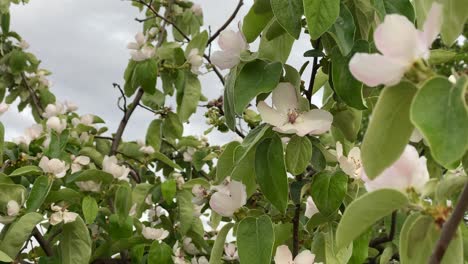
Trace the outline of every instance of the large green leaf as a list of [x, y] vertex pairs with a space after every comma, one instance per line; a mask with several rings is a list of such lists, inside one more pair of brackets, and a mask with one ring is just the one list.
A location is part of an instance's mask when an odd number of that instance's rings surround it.
[[[135, 65], [134, 72], [132, 76], [132, 81], [133, 91], [139, 87], [140, 87], [146, 92], [150, 94], [154, 94], [156, 90], [156, 84], [157, 76], [158, 64], [155, 60], [151, 59], [150, 60], [146, 60], [142, 62], [139, 62]], [[131, 91], [126, 92], [127, 97], [132, 95]]]
[[23, 166], [15, 170], [9, 174], [10, 177], [23, 176], [32, 176], [39, 175], [43, 173], [41, 169], [38, 167], [34, 165], [26, 165], [28, 166]]
[[329, 0], [325, 1], [321, 0], [304, 0], [304, 10], [308, 27], [309, 33], [312, 39], [317, 39], [331, 27], [335, 22], [339, 15], [340, 9], [340, 0]]
[[287, 207], [288, 199], [288, 183], [283, 152], [283, 147], [282, 142], [278, 135], [272, 138], [268, 138], [264, 140], [257, 146], [255, 157], [255, 172], [259, 186], [265, 196], [280, 212], [284, 213]]
[[223, 152], [221, 154], [218, 159], [216, 170], [216, 183], [221, 183], [226, 177], [230, 175], [233, 169], [235, 155], [234, 157], [235, 150], [240, 144], [239, 142], [235, 141], [226, 145]]
[[235, 113], [241, 115], [243, 112], [245, 107], [260, 93], [267, 93], [273, 90], [278, 85], [282, 70], [282, 64], [279, 62], [268, 63], [262, 60], [256, 60], [245, 64], [237, 78], [234, 89], [233, 99]]
[[7, 254], [9, 256], [14, 259], [30, 236], [32, 231], [39, 222], [43, 220], [43, 216], [40, 214], [32, 212], [24, 215], [10, 225], [4, 234], [3, 239], [0, 245], [0, 250]]
[[185, 51], [185, 56], [187, 56], [189, 55], [191, 50], [194, 49], [198, 49], [199, 54], [202, 54], [204, 51], [208, 41], [209, 35], [208, 37], [208, 33], [205, 29], [205, 31], [203, 31], [194, 36], [187, 46], [186, 50]]
[[[258, 54], [259, 58], [268, 60], [273, 61], [278, 61], [284, 63], [286, 63], [291, 51], [295, 39], [288, 34], [283, 34], [272, 39], [268, 40], [267, 34], [263, 34], [260, 43]], [[269, 31], [271, 27], [275, 25], [274, 21], [267, 27], [266, 31]]]
[[454, 85], [445, 78], [441, 77], [436, 77], [426, 82], [416, 95], [411, 106], [411, 119], [415, 125], [423, 135], [432, 150], [431, 154], [437, 162], [447, 167], [453, 163], [461, 159], [468, 147], [468, 109], [466, 105], [465, 96], [468, 85], [468, 79], [465, 75]]
[[3, 123], [0, 122], [0, 165], [3, 165], [3, 157], [4, 149], [3, 151], [4, 145], [4, 141], [5, 131]]
[[249, 217], [243, 219], [238, 225], [236, 234], [239, 257], [241, 263], [270, 264], [271, 262], [274, 240], [274, 232], [273, 225], [270, 218], [264, 215], [257, 218]]
[[38, 177], [35, 181], [33, 186], [26, 201], [26, 204], [27, 212], [34, 212], [41, 207], [47, 196], [52, 186], [53, 180], [47, 176], [43, 175]]
[[114, 179], [114, 177], [110, 174], [106, 172], [100, 170], [94, 169], [88, 169], [90, 170], [85, 170], [78, 173], [74, 174], [67, 178], [67, 182], [89, 181], [100, 182], [107, 184], [111, 183]]
[[346, 57], [353, 47], [354, 43], [354, 39], [356, 28], [353, 18], [352, 14], [345, 4], [340, 5], [340, 14], [336, 21], [330, 29], [328, 33], [335, 39], [342, 54]]
[[393, 212], [406, 206], [409, 202], [409, 201], [406, 195], [396, 190], [390, 189], [381, 189], [366, 194], [353, 201], [346, 209], [338, 226], [336, 233], [336, 239], [338, 248], [345, 247], [351, 243], [377, 221]]
[[312, 157], [312, 144], [307, 137], [301, 137], [294, 135], [289, 142], [286, 149], [286, 164], [289, 172], [293, 174], [293, 175], [297, 175], [304, 172]]
[[382, 92], [373, 112], [368, 128], [363, 140], [362, 149], [361, 147], [363, 165], [367, 175], [372, 180], [399, 158], [408, 142], [414, 128], [409, 119], [411, 102], [417, 89], [410, 82], [402, 82], [395, 86], [385, 88]]
[[82, 207], [83, 215], [87, 224], [92, 224], [97, 216], [98, 214], [98, 205], [96, 201], [93, 197], [89, 196], [85, 196], [87, 197], [84, 197], [82, 203]]
[[415, 17], [413, 7], [410, 1], [408, 0], [386, 0], [382, 1], [385, 8], [386, 15], [387, 14], [399, 14], [404, 16], [407, 17], [410, 21], [414, 21]]
[[234, 100], [235, 96], [234, 94], [235, 90], [235, 86], [237, 78], [237, 66], [235, 66], [229, 73], [226, 78], [224, 93], [224, 101], [223, 105], [224, 115], [226, 120], [226, 124], [230, 130], [235, 131], [236, 127], [235, 111]]
[[296, 39], [298, 39], [302, 28], [301, 22], [302, 18], [303, 10], [303, 0], [271, 0], [271, 7], [274, 14], [278, 22], [290, 35]]
[[184, 122], [188, 120], [193, 113], [195, 113], [200, 99], [201, 93], [201, 84], [196, 75], [188, 72], [185, 75], [185, 84], [181, 101], [182, 102], [178, 105], [177, 112], [181, 121]]
[[7, 204], [10, 200], [14, 200], [15, 201], [19, 204], [23, 204], [24, 197], [26, 197], [26, 189], [24, 186], [16, 184], [6, 184], [2, 183], [4, 184], [0, 184], [0, 211], [6, 213], [5, 209]]
[[266, 26], [273, 16], [271, 9], [269, 0], [256, 0], [254, 4], [246, 15], [243, 20], [242, 31], [246, 39], [249, 43], [254, 41], [260, 34]]
[[[231, 175], [231, 179], [242, 182], [246, 187], [247, 197], [250, 197], [257, 189], [255, 167], [255, 159], [256, 153], [255, 149], [250, 150], [247, 155], [244, 155], [245, 150], [239, 146], [234, 150], [235, 165], [232, 170]], [[244, 157], [241, 160], [240, 157]]]
[[331, 173], [324, 171], [314, 176], [310, 191], [313, 199], [317, 207], [322, 215], [328, 216], [334, 213], [340, 206], [346, 194], [348, 177], [342, 172]]
[[63, 230], [61, 234], [61, 238], [59, 247], [61, 254], [61, 263], [66, 264], [77, 264], [88, 263], [91, 257], [92, 249], [91, 247], [92, 243], [88, 229], [82, 219], [78, 216], [75, 221], [68, 223], [63, 225]]
[[177, 192], [177, 202], [179, 210], [180, 228], [180, 232], [182, 235], [186, 234], [191, 227], [192, 227], [194, 210], [192, 200], [192, 196], [193, 198], [191, 191], [185, 190]]
[[172, 250], [170, 246], [163, 242], [155, 241], [151, 244], [151, 245], [148, 256], [148, 263], [162, 263], [169, 264], [173, 263], [172, 256]]
[[162, 137], [162, 133], [161, 128], [162, 124], [162, 120], [158, 119], [154, 119], [150, 124], [147, 130], [146, 137], [146, 144], [154, 148], [155, 151], [159, 151], [161, 145]]
[[229, 223], [224, 226], [221, 229], [217, 235], [211, 252], [209, 264], [222, 264], [222, 258], [224, 250], [225, 241], [229, 231], [230, 231], [233, 226], [233, 223]]

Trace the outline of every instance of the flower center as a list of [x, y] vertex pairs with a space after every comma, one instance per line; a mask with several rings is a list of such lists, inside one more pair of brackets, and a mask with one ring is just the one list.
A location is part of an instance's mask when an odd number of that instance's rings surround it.
[[291, 108], [288, 112], [288, 122], [292, 124], [294, 124], [299, 116], [299, 114], [295, 109], [291, 110]]

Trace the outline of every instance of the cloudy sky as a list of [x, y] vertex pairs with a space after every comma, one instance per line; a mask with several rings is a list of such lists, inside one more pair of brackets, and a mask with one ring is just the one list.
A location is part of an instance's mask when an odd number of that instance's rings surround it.
[[[123, 83], [122, 77], [130, 55], [126, 47], [127, 43], [133, 40], [135, 33], [141, 30], [141, 25], [133, 19], [141, 16], [137, 9], [131, 6], [129, 1], [114, 0], [32, 0], [27, 5], [13, 6], [11, 28], [22, 36], [31, 45], [30, 49], [42, 62], [42, 67], [49, 70], [54, 74], [49, 78], [53, 83], [52, 90], [60, 101], [69, 100], [79, 104], [79, 114], [94, 113], [105, 119], [110, 131], [115, 131], [123, 113], [115, 106], [119, 93], [113, 88], [112, 83]], [[204, 10], [206, 26], [210, 25], [213, 31], [223, 24], [237, 5], [237, 0], [197, 0]], [[1, 117], [6, 127], [6, 138], [10, 139], [23, 133], [24, 128], [32, 124], [33, 120], [28, 110], [18, 114], [13, 106], [10, 111]], [[140, 108], [133, 115], [123, 138], [129, 140], [144, 138], [147, 125], [153, 118], [152, 114]], [[223, 88], [214, 74], [208, 74], [201, 77], [204, 94], [211, 99], [216, 98], [221, 94]], [[201, 107], [185, 130], [185, 134], [200, 135], [207, 129], [203, 115], [203, 110]], [[310, 47], [305, 38], [296, 42], [288, 63], [298, 67], [305, 61], [301, 54]], [[223, 134], [214, 132], [209, 140], [218, 144], [234, 138], [234, 134]], [[238, 21], [245, 15], [254, 0], [244, 0], [244, 4], [239, 15], [230, 28], [235, 29]], [[303, 76], [310, 76], [307, 71]], [[213, 51], [218, 48], [213, 45]], [[251, 50], [256, 49], [254, 44]]]

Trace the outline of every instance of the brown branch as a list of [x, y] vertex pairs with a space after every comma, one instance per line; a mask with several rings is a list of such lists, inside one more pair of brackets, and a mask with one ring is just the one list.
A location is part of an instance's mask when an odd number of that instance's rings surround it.
[[301, 210], [301, 204], [296, 204], [296, 206], [294, 216], [292, 220], [293, 226], [293, 249], [292, 253], [295, 258], [299, 252], [299, 221]]
[[121, 121], [117, 131], [112, 142], [110, 153], [109, 153], [111, 156], [116, 154], [119, 145], [124, 131], [132, 114], [138, 105], [144, 93], [143, 89], [141, 88], [140, 88], [137, 93], [132, 103], [131, 107], [128, 108], [123, 117]]
[[235, 9], [231, 16], [228, 19], [213, 35], [209, 38], [208, 43], [209, 44], [215, 40], [222, 31], [226, 29], [233, 20], [234, 20], [238, 13], [241, 7], [244, 3], [243, 4], [243, 0], [239, 0], [238, 4]]
[[[308, 89], [306, 92], [306, 96], [309, 102], [310, 104], [311, 102], [312, 95], [313, 93], [313, 89], [317, 72], [319, 67], [318, 62], [318, 56], [314, 57], [312, 71]], [[317, 48], [320, 48], [320, 37], [317, 41]]]
[[384, 237], [379, 237], [369, 242], [369, 246], [373, 248], [374, 248], [381, 244], [393, 241], [396, 231], [397, 211], [395, 211], [392, 213], [391, 220], [391, 224], [390, 231], [388, 235]]
[[428, 263], [431, 264], [439, 264], [443, 258], [448, 246], [453, 238], [464, 215], [468, 208], [468, 182], [464, 188], [462, 193], [459, 197], [458, 202], [452, 214], [446, 223], [443, 225], [440, 238], [439, 238]]
[[27, 81], [27, 79], [24, 73], [21, 73], [21, 75], [22, 79], [26, 86], [29, 92], [31, 98], [33, 102], [33, 104], [41, 119], [43, 118], [42, 115], [44, 111], [44, 110], [36, 93], [35, 92], [32, 88]]
[[32, 232], [32, 234], [39, 244], [47, 256], [51, 256], [53, 255], [53, 251], [49, 243], [42, 235], [39, 230], [35, 227]]

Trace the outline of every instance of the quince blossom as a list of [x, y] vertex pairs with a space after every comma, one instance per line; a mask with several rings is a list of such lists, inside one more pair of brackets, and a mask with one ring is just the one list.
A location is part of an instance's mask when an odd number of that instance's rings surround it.
[[0, 116], [4, 113], [8, 111], [9, 107], [9, 105], [5, 103], [0, 103]]
[[67, 125], [67, 124], [66, 120], [60, 118], [55, 116], [52, 116], [47, 120], [46, 125], [49, 129], [53, 130], [60, 134], [64, 130], [66, 129]]
[[289, 83], [281, 83], [272, 91], [272, 101], [274, 108], [267, 105], [264, 101], [260, 101], [257, 106], [257, 108], [263, 120], [267, 123], [273, 126], [275, 131], [288, 134], [296, 134], [301, 137], [310, 134], [318, 135], [327, 132], [331, 127], [333, 116], [327, 111], [319, 109], [315, 109], [305, 112], [300, 112], [298, 109], [298, 99], [295, 88]]
[[192, 258], [191, 263], [192, 264], [209, 264], [209, 262], [205, 256], [202, 256], [197, 259], [196, 257]]
[[307, 199], [306, 204], [305, 216], [308, 218], [312, 218], [312, 216], [319, 212], [319, 211], [311, 196], [310, 195]]
[[353, 147], [349, 152], [347, 157], [343, 155], [343, 147], [341, 143], [337, 141], [336, 146], [336, 156], [339, 163], [341, 169], [348, 175], [355, 179], [359, 179], [361, 175], [362, 167], [361, 157], [360, 150], [358, 147]]
[[246, 204], [247, 195], [245, 185], [240, 182], [232, 180], [234, 181], [226, 181], [220, 185], [214, 186], [211, 188], [217, 191], [212, 195], [209, 203], [211, 208], [216, 212], [221, 215], [227, 217], [232, 217], [235, 212], [244, 205]]
[[139, 151], [143, 153], [151, 155], [151, 154], [155, 153], [154, 147], [150, 146], [145, 145], [145, 144], [142, 140], [138, 140], [137, 143], [140, 147]]
[[416, 29], [413, 23], [404, 16], [396, 14], [392, 14], [385, 16], [383, 23], [378, 26], [374, 33], [374, 41], [377, 48], [382, 54], [378, 54], [356, 53], [350, 61], [349, 66], [351, 72], [356, 79], [371, 87], [383, 84], [389, 86], [399, 83], [403, 76], [413, 65], [417, 61], [421, 59], [427, 60], [429, 57], [429, 50], [432, 43], [436, 38], [440, 31], [441, 26], [442, 4], [434, 3], [429, 12], [422, 31]]
[[132, 60], [137, 61], [137, 62], [146, 60], [154, 56], [155, 54], [155, 50], [152, 46], [146, 45], [147, 38], [146, 37], [142, 32], [138, 32], [135, 36], [135, 38], [136, 42], [132, 42], [128, 43], [127, 48], [131, 50], [131, 52], [130, 52]]
[[225, 254], [223, 257], [224, 260], [231, 261], [238, 260], [239, 258], [237, 248], [235, 244], [233, 243], [229, 243], [224, 245], [224, 250]]
[[167, 230], [160, 228], [143, 227], [142, 231], [142, 235], [147, 239], [152, 240], [156, 240], [161, 241], [168, 237], [169, 233]]
[[397, 161], [387, 168], [378, 176], [375, 179], [371, 180], [367, 177], [364, 170], [362, 170], [362, 178], [365, 183], [365, 187], [368, 192], [385, 188], [390, 188], [405, 191], [410, 188], [414, 188], [416, 191], [421, 192], [426, 182], [429, 181], [429, 174], [426, 165], [426, 157], [420, 157], [416, 149], [412, 145], [407, 145], [404, 151]]
[[117, 158], [114, 156], [110, 156], [110, 157], [106, 155], [103, 160], [103, 171], [107, 172], [113, 175], [114, 178], [120, 180], [129, 181], [128, 176], [130, 169], [125, 166], [118, 165]]
[[80, 156], [76, 157], [72, 156], [71, 172], [72, 174], [74, 173], [82, 170], [82, 167], [88, 165], [90, 162], [90, 158], [86, 156]]
[[62, 222], [67, 223], [74, 222], [79, 214], [73, 212], [69, 212], [66, 208], [56, 205], [53, 202], [51, 205], [51, 210], [55, 212], [50, 216], [49, 221], [51, 225], [56, 225]]
[[10, 216], [14, 216], [18, 215], [18, 214], [20, 210], [20, 206], [17, 201], [13, 200], [9, 200], [7, 204], [7, 215]]
[[87, 181], [79, 181], [74, 183], [79, 187], [79, 188], [82, 191], [95, 192], [100, 192], [101, 188], [101, 184], [100, 182], [98, 183], [91, 180]]
[[199, 50], [196, 48], [195, 48], [191, 50], [190, 51], [188, 55], [187, 60], [190, 63], [191, 67], [191, 71], [192, 73], [197, 75], [200, 74], [199, 68], [203, 65], [203, 57], [199, 54]]
[[241, 31], [235, 32], [232, 30], [224, 30], [220, 35], [218, 41], [221, 51], [217, 51], [212, 54], [211, 59], [214, 65], [221, 69], [229, 69], [237, 65], [240, 61], [240, 54], [244, 51], [249, 49], [249, 46], [245, 38], [245, 37]]
[[278, 247], [277, 246], [276, 253], [274, 259], [275, 263], [278, 264], [313, 264], [315, 259], [315, 256], [316, 255], [312, 254], [310, 250], [305, 250], [300, 253], [293, 259], [293, 258], [292, 254], [287, 245], [282, 245]]
[[65, 114], [67, 110], [65, 106], [61, 103], [59, 102], [54, 103], [56, 104], [48, 104], [45, 109], [43, 114], [43, 117], [48, 118], [62, 114]]
[[191, 10], [194, 14], [198, 16], [202, 16], [203, 15], [203, 11], [201, 7], [202, 6], [198, 4], [194, 4], [193, 6], [192, 4]]
[[61, 178], [65, 176], [68, 169], [68, 167], [66, 163], [65, 162], [55, 158], [51, 159], [45, 156], [43, 156], [39, 162], [39, 166], [44, 172], [53, 174], [56, 178]]

